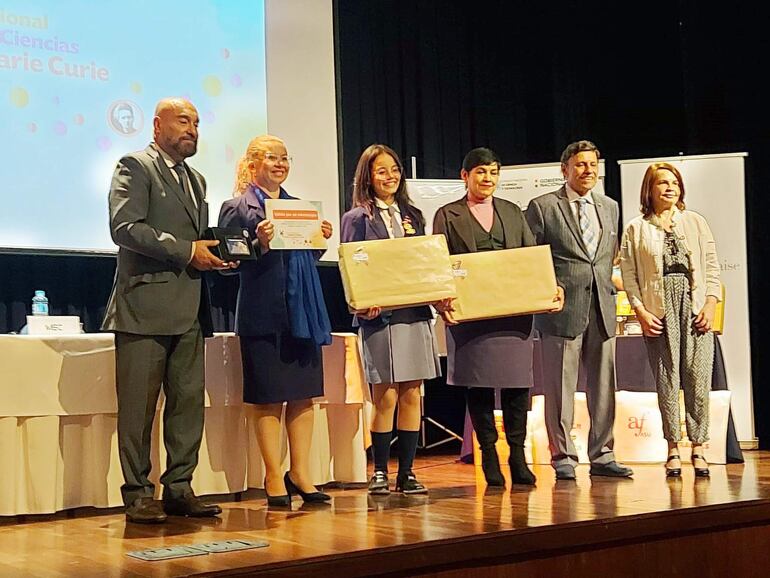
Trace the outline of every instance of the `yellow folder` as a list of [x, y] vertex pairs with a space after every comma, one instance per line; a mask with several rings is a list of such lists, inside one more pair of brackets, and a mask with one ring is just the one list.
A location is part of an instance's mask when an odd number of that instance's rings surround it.
[[716, 306], [714, 319], [712, 325], [712, 331], [716, 334], [722, 334], [724, 330], [724, 319], [725, 291], [725, 287], [723, 283], [721, 286], [721, 299]]

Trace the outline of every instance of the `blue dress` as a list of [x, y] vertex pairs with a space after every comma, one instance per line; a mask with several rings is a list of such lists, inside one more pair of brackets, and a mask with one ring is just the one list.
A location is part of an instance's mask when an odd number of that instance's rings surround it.
[[[323, 395], [323, 366], [320, 346], [310, 339], [299, 339], [291, 335], [286, 297], [288, 251], [268, 251], [257, 260], [242, 262], [238, 270], [240, 282], [236, 308], [235, 333], [239, 335], [243, 368], [243, 398], [246, 403], [267, 404], [306, 399]], [[266, 217], [256, 192], [250, 188], [242, 195], [224, 202], [220, 211], [219, 226], [244, 228], [254, 235], [258, 223]]]

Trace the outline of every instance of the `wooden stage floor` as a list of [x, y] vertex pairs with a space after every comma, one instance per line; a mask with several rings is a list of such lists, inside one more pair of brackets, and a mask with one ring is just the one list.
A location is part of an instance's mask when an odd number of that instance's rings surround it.
[[[334, 498], [330, 506], [305, 506], [297, 499], [291, 511], [268, 509], [259, 491], [250, 492], [240, 501], [221, 501], [225, 513], [217, 520], [170, 519], [168, 524], [153, 526], [127, 524], [121, 510], [81, 510], [71, 514], [0, 519], [0, 576], [82, 577], [99, 576], [303, 576], [344, 578], [350, 576], [601, 576], [770, 576], [770, 452], [745, 452], [746, 464], [711, 467], [712, 478], [695, 480], [691, 467], [685, 467], [681, 480], [666, 480], [662, 465], [634, 465], [634, 480], [590, 478], [587, 465], [579, 467], [577, 482], [555, 482], [551, 467], [536, 465], [537, 487], [487, 490], [475, 467], [454, 462], [454, 456], [418, 457], [416, 468], [420, 480], [430, 487], [429, 496], [369, 496], [363, 486], [328, 489]], [[268, 540], [267, 548], [151, 562], [129, 558], [127, 551], [224, 540]]]

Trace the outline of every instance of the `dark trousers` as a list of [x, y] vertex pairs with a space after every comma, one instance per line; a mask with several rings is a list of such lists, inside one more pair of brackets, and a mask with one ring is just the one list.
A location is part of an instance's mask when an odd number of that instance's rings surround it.
[[[524, 444], [526, 436], [527, 414], [529, 403], [529, 388], [502, 388], [501, 393], [501, 404], [506, 440], [511, 449], [511, 458], [524, 460]], [[482, 451], [493, 451], [498, 438], [497, 430], [494, 422], [495, 388], [469, 387], [466, 391], [466, 398], [470, 417], [479, 443]]]
[[149, 481], [152, 428], [161, 386], [166, 398], [163, 416], [163, 435], [167, 458], [166, 469], [160, 479], [164, 487], [163, 497], [179, 497], [191, 490], [192, 475], [198, 461], [198, 452], [202, 438], [204, 414], [204, 339], [198, 321], [185, 333], [171, 336], [149, 336], [115, 332], [118, 411], [118, 437], [119, 455], [125, 482], [121, 489], [125, 505], [129, 505], [138, 497], [154, 497], [155, 486]]

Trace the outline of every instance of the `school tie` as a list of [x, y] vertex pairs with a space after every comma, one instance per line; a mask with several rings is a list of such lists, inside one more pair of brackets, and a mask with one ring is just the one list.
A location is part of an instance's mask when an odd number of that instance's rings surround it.
[[589, 208], [588, 201], [584, 196], [577, 200], [579, 210], [578, 217], [582, 237], [588, 253], [592, 260], [594, 258], [598, 247], [599, 234], [593, 221], [589, 216], [588, 212]]
[[390, 205], [387, 210], [390, 217], [391, 228], [392, 228], [394, 238], [399, 238], [404, 237], [404, 230], [399, 218], [398, 217], [395, 205]]

